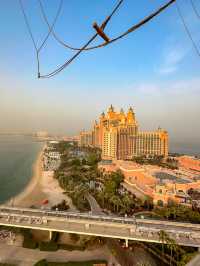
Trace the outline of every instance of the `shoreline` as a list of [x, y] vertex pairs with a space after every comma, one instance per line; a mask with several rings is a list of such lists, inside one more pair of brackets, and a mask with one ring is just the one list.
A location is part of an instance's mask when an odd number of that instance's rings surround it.
[[[46, 145], [44, 145], [38, 155], [33, 165], [33, 173], [31, 178], [29, 182], [23, 190], [18, 194], [14, 197], [11, 198], [1, 205], [13, 206], [18, 207], [23, 207], [27, 208], [32, 207], [38, 208], [45, 207], [50, 208], [55, 205], [59, 203], [63, 200], [65, 200], [69, 206], [71, 211], [77, 211], [75, 207], [73, 206], [72, 201], [67, 195], [63, 193], [64, 191], [59, 185], [58, 181], [54, 177], [54, 171], [43, 171], [42, 161], [43, 155]], [[45, 199], [49, 202], [44, 207], [43, 203]]]
[[42, 177], [42, 158], [45, 146], [45, 144], [42, 148], [42, 149], [37, 156], [35, 161], [32, 166], [32, 176], [29, 181], [28, 183], [21, 192], [20, 192], [15, 196], [6, 201], [3, 205], [10, 205], [13, 203], [14, 206], [24, 207], [30, 203], [30, 199], [29, 199], [34, 190], [39, 184]]

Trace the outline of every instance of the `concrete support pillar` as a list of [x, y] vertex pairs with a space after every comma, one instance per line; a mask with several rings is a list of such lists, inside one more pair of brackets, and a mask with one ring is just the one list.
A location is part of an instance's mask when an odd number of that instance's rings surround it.
[[85, 229], [88, 230], [90, 226], [90, 224], [85, 224]]
[[52, 238], [52, 231], [49, 231], [49, 239], [51, 242]]
[[125, 239], [125, 246], [128, 247], [128, 239]]
[[130, 228], [130, 235], [132, 235], [136, 233], [136, 228]]

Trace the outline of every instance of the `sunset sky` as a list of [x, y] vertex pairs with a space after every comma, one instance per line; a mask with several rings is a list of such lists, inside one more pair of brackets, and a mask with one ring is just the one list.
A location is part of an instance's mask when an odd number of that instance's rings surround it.
[[[152, 130], [160, 126], [168, 130], [171, 138], [175, 140], [199, 141], [200, 131], [199, 117], [200, 113], [200, 61], [177, 13], [176, 6], [173, 5], [155, 19], [134, 33], [123, 39], [109, 46], [83, 54], [66, 69], [58, 75], [50, 79], [37, 79], [36, 58], [34, 49], [28, 33], [18, 1], [13, 0], [1, 1], [0, 18], [0, 131], [27, 131], [46, 130], [53, 133], [59, 133], [67, 135], [77, 134], [82, 129], [90, 129], [91, 123], [112, 103], [118, 110], [121, 106], [126, 110], [131, 105], [135, 108], [136, 116], [142, 129]], [[64, 0], [63, 8], [56, 25], [55, 30], [62, 39], [73, 46], [78, 47], [85, 43], [94, 32], [91, 24], [95, 21], [100, 24], [110, 12], [117, 1], [111, 0], [72, 0]], [[105, 31], [109, 37], [114, 37], [121, 33], [166, 2], [168, 0], [134, 0], [126, 0]], [[53, 70], [71, 56], [73, 52], [64, 48], [51, 37], [41, 53], [41, 73], [45, 74]], [[39, 45], [47, 32], [47, 27], [41, 16], [38, 1], [34, 0], [23, 0], [37, 44]], [[194, 12], [189, 0], [179, 0], [178, 2], [186, 22], [191, 31], [192, 35], [200, 50], [200, 21]], [[50, 20], [53, 21], [60, 0], [43, 0], [44, 6]], [[200, 14], [200, 3], [196, 0], [196, 6]], [[95, 43], [103, 42], [99, 37]]]

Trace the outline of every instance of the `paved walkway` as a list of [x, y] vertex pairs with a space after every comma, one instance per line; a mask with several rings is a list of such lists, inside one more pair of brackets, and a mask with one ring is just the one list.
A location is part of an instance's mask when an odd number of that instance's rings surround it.
[[39, 251], [37, 248], [36, 250], [21, 248], [23, 247], [9, 246], [4, 244], [0, 244], [0, 262], [14, 263], [18, 266], [32, 266], [38, 261], [45, 258], [49, 261], [63, 262], [70, 261], [75, 261], [94, 260], [98, 259], [103, 260], [107, 260], [111, 266], [112, 264], [117, 262], [115, 260], [106, 247], [100, 248], [93, 250], [87, 250], [82, 252], [80, 251], [73, 251], [59, 250], [55, 252], [49, 252]]
[[91, 210], [93, 214], [97, 214], [98, 215], [102, 214], [102, 210], [101, 208], [94, 197], [92, 195], [88, 194], [86, 197], [90, 205]]
[[200, 266], [200, 254], [199, 254], [195, 256], [186, 266]]

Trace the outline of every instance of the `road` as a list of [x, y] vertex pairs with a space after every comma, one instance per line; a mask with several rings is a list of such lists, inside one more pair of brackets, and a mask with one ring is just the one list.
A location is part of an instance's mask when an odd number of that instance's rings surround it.
[[94, 197], [89, 194], [86, 196], [86, 198], [88, 201], [90, 205], [91, 211], [93, 214], [101, 215], [103, 213], [102, 210], [97, 202]]

